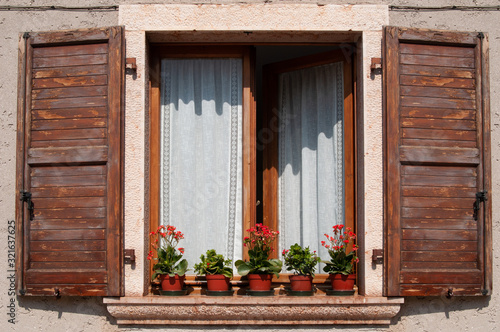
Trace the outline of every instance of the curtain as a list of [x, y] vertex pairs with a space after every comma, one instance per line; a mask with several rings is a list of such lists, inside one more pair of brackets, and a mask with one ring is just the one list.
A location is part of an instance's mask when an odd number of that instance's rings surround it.
[[241, 239], [242, 227], [242, 59], [207, 59], [163, 59], [161, 63], [161, 101], [162, 107], [161, 154], [161, 182], [161, 223], [174, 225], [185, 234], [185, 240], [181, 241], [179, 247], [185, 247], [185, 256], [191, 268], [208, 249], [214, 249], [219, 253], [234, 260], [241, 258], [242, 246]]
[[334, 63], [280, 74], [279, 102], [280, 116], [279, 158], [279, 202], [280, 252], [296, 243], [317, 251], [324, 260], [329, 257], [326, 250], [320, 245], [325, 233], [331, 234], [332, 225], [344, 223], [343, 199], [344, 195], [343, 174], [343, 63]]

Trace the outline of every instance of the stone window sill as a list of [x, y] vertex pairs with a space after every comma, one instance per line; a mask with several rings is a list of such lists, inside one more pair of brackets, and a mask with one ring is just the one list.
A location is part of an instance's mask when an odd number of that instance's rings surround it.
[[222, 297], [213, 297], [202, 295], [195, 295], [172, 297], [151, 295], [140, 297], [103, 298], [111, 315], [116, 318], [118, 324], [160, 324], [183, 325], [311, 325], [346, 324], [390, 324], [391, 319], [399, 312], [401, 304], [405, 302], [403, 298], [370, 297], [358, 296], [334, 296], [318, 295], [310, 297], [277, 296], [267, 297], [256, 297], [241, 295]]

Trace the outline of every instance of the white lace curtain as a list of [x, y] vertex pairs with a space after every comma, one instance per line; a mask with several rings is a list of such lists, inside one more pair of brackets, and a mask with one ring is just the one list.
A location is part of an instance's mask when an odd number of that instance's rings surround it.
[[162, 116], [161, 145], [162, 156], [161, 223], [175, 226], [185, 234], [185, 240], [179, 245], [185, 248], [185, 257], [191, 267], [198, 262], [200, 255], [208, 249], [215, 249], [220, 253], [234, 260], [241, 258], [242, 248], [241, 238], [242, 230], [242, 141], [241, 137], [242, 115], [242, 63], [240, 59], [164, 59], [161, 63], [161, 94]]
[[280, 116], [279, 159], [279, 188], [280, 252], [296, 242], [319, 252], [322, 258], [327, 259], [329, 254], [320, 245], [325, 233], [330, 233], [334, 224], [344, 224], [343, 197], [343, 78], [342, 63], [334, 63], [286, 73], [280, 75], [280, 94], [279, 98]]

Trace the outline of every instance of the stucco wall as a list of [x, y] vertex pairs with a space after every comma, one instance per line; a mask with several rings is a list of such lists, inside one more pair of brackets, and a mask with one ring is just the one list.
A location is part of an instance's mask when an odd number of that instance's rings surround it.
[[[8, 315], [11, 297], [8, 293], [10, 284], [7, 260], [7, 220], [14, 220], [15, 170], [15, 141], [17, 90], [17, 45], [19, 32], [81, 28], [114, 25], [118, 23], [118, 12], [110, 9], [101, 11], [38, 11], [0, 10], [0, 66], [3, 75], [0, 81], [0, 202], [0, 237], [0, 288], [0, 326], [1, 330], [48, 331], [110, 331], [145, 330], [151, 328], [139, 327], [119, 327], [114, 324], [100, 298], [27, 298], [16, 300], [16, 324], [10, 324]], [[340, 327], [348, 330], [399, 331], [414, 331], [437, 330], [445, 331], [478, 330], [495, 330], [500, 319], [499, 312], [500, 263], [498, 255], [500, 242], [496, 241], [500, 235], [499, 223], [500, 208], [493, 204], [494, 270], [494, 289], [491, 298], [433, 298], [429, 299], [407, 298], [398, 316], [390, 326], [376, 327]], [[488, 32], [490, 41], [490, 71], [492, 131], [493, 201], [498, 201], [498, 192], [500, 185], [498, 160], [500, 156], [500, 112], [498, 108], [500, 96], [500, 74], [497, 69], [500, 65], [500, 11], [482, 11], [478, 10], [464, 11], [403, 11], [394, 9], [389, 12], [390, 25], [457, 30]], [[0, 1], [0, 6], [40, 6], [44, 5], [87, 6], [139, 3], [146, 1], [105, 1], [95, 0], [77, 1], [5, 1]], [[498, 0], [480, 1], [401, 1], [348, 1], [352, 3], [427, 6], [465, 5], [474, 6], [499, 6]], [[342, 1], [270, 1], [277, 3], [342, 3]], [[230, 3], [235, 1], [202, 1], [206, 3]], [[193, 3], [188, 0], [172, 1], [172, 3]], [[311, 328], [310, 330], [324, 331], [329, 328]], [[289, 330], [288, 326], [271, 330]], [[160, 0], [151, 0], [150, 3], [164, 3]], [[249, 328], [253, 330], [269, 330], [265, 328]], [[170, 330], [183, 331], [181, 326]], [[201, 328], [191, 330], [207, 330]]]

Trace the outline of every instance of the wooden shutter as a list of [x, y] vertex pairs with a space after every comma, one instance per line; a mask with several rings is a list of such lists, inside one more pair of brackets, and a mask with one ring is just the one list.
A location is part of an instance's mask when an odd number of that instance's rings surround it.
[[[122, 246], [121, 234], [122, 202], [122, 134], [121, 123], [123, 68], [123, 34], [121, 26], [112, 28], [40, 33], [26, 33], [20, 40], [17, 177], [18, 199], [17, 219], [18, 239], [17, 264], [17, 288], [20, 295], [74, 295], [121, 296]], [[29, 203], [21, 201], [21, 190], [30, 193], [34, 209], [29, 211]]]
[[[383, 67], [384, 75], [386, 129], [385, 134], [386, 161], [385, 168], [386, 264], [386, 296], [463, 295], [488, 295], [491, 291], [491, 204], [489, 114], [487, 39], [482, 33], [463, 33], [386, 27], [384, 31], [385, 50]], [[479, 211], [474, 219], [474, 206], [477, 192], [488, 191], [486, 202], [479, 204]]]

